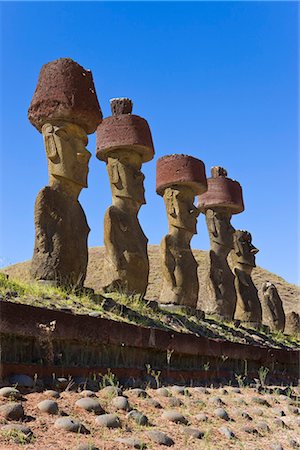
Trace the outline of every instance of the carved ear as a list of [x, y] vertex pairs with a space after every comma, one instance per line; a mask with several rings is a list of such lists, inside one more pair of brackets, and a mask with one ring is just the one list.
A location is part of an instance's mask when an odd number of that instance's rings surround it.
[[44, 143], [47, 156], [49, 160], [53, 162], [57, 162], [59, 160], [59, 156], [56, 143], [55, 140], [55, 136], [54, 138], [55, 131], [53, 126], [49, 124], [45, 124], [42, 128], [42, 131], [44, 139]]
[[208, 211], [207, 214], [208, 224], [209, 230], [214, 237], [217, 237], [218, 235], [214, 213], [213, 211]]
[[176, 206], [176, 198], [178, 194], [178, 192], [171, 189], [167, 189], [165, 194], [167, 199], [167, 213], [173, 217], [177, 217], [178, 213]]
[[108, 171], [110, 179], [112, 184], [118, 184], [121, 178], [120, 176], [119, 169], [117, 164], [113, 164], [115, 165], [109, 165], [108, 167]]

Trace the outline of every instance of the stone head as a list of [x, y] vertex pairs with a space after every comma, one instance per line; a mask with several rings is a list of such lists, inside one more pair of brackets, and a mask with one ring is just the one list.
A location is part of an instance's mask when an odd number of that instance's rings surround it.
[[269, 298], [273, 298], [274, 296], [278, 294], [277, 291], [277, 290], [274, 284], [268, 281], [262, 284], [262, 288], [263, 298], [265, 299]]
[[250, 233], [246, 231], [242, 230], [236, 230], [234, 234], [234, 249], [236, 257], [236, 261], [241, 264], [252, 268], [256, 266], [255, 261], [255, 254], [259, 251], [252, 243], [252, 237]]
[[169, 224], [177, 228], [181, 228], [187, 230], [192, 234], [196, 234], [197, 216], [198, 218], [199, 213], [198, 209], [194, 205], [194, 194], [193, 190], [187, 187], [182, 186], [178, 187], [174, 186], [165, 189], [163, 197], [165, 202], [168, 218]]
[[46, 152], [48, 160], [48, 165], [49, 175], [57, 179], [65, 179], [72, 182], [81, 187], [87, 187], [88, 165], [91, 154], [86, 148], [88, 141], [86, 132], [78, 125], [68, 122], [57, 122], [53, 123], [47, 123], [43, 125], [42, 130]]
[[136, 152], [122, 149], [123, 150], [116, 150], [110, 153], [107, 159], [107, 169], [111, 185], [113, 197], [127, 198], [133, 201], [138, 206], [145, 204], [144, 175], [141, 171], [142, 159], [140, 155]]
[[206, 220], [210, 238], [212, 246], [215, 243], [225, 248], [230, 251], [233, 247], [233, 234], [235, 230], [231, 224], [231, 211], [226, 208], [218, 208], [214, 209], [207, 209], [205, 215], [206, 213]]

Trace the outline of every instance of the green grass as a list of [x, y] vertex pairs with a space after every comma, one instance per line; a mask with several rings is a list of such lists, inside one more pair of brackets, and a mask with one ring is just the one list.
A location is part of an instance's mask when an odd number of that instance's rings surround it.
[[[208, 316], [203, 320], [187, 315], [180, 309], [177, 313], [159, 309], [156, 311], [151, 308], [146, 300], [137, 295], [128, 296], [123, 293], [117, 292], [106, 294], [95, 294], [89, 289], [78, 292], [65, 288], [51, 286], [35, 282], [30, 283], [17, 280], [13, 281], [0, 274], [0, 297], [12, 302], [54, 309], [68, 309], [77, 314], [88, 314], [95, 311], [102, 317], [113, 320], [136, 324], [144, 326], [195, 334], [196, 335], [227, 340], [233, 342], [252, 343], [255, 336], [260, 337], [268, 346], [283, 348], [300, 348], [300, 339], [295, 336], [287, 336], [280, 332], [274, 333], [267, 333], [264, 329], [256, 330], [254, 328], [236, 327], [233, 322], [221, 322], [212, 317]], [[107, 299], [112, 299], [115, 303], [112, 309], [107, 310], [104, 304]]]

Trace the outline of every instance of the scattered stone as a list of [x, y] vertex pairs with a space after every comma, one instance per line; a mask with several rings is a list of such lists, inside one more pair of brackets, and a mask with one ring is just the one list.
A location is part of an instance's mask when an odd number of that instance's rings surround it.
[[253, 397], [252, 400], [255, 403], [263, 406], [267, 406], [270, 407], [270, 405], [266, 399], [265, 398], [257, 397]]
[[231, 439], [235, 438], [235, 434], [228, 428], [224, 426], [219, 428], [219, 432], [228, 438]]
[[264, 413], [262, 412], [264, 411], [258, 408], [254, 408], [256, 409], [253, 409], [253, 415], [259, 416], [263, 416]]
[[279, 418], [275, 418], [274, 422], [274, 426], [275, 424], [277, 428], [278, 427], [285, 428], [286, 426], [285, 422], [281, 419]]
[[300, 446], [298, 442], [294, 439], [293, 438], [289, 438], [288, 440], [289, 444], [291, 447], [292, 448], [299, 448]]
[[198, 387], [194, 388], [195, 390], [196, 391], [202, 394], [208, 395], [211, 393], [204, 387]]
[[20, 391], [12, 387], [4, 387], [0, 389], [0, 396], [5, 398], [16, 399], [20, 398], [21, 396]]
[[100, 317], [100, 313], [95, 311], [93, 311], [88, 314], [91, 318], [92, 317], [96, 318]]
[[78, 450], [98, 450], [100, 449], [92, 444], [88, 443], [83, 443], [85, 444], [81, 444], [75, 449]]
[[250, 434], [258, 434], [258, 432], [256, 428], [249, 426], [244, 426], [240, 429], [244, 432]]
[[208, 416], [206, 414], [202, 413], [198, 414], [195, 417], [196, 420], [203, 422], [207, 422], [208, 420]]
[[213, 405], [220, 406], [224, 405], [225, 404], [220, 397], [214, 397], [216, 396], [209, 398], [209, 403]]
[[130, 410], [130, 406], [127, 398], [123, 396], [117, 396], [112, 399], [112, 405], [115, 409], [120, 410], [128, 411]]
[[122, 389], [118, 387], [114, 386], [105, 386], [101, 391], [101, 393], [103, 393], [107, 396], [121, 396], [122, 394]]
[[58, 392], [54, 390], [46, 390], [45, 392], [44, 390], [44, 395], [49, 396], [47, 397], [59, 398], [60, 396], [59, 392]]
[[28, 436], [33, 434], [31, 429], [28, 427], [21, 424], [6, 424], [8, 425], [3, 425], [0, 430], [1, 432], [4, 431], [4, 432], [15, 431], [23, 433], [23, 434]]
[[227, 421], [229, 420], [229, 416], [225, 409], [221, 408], [217, 408], [214, 412], [215, 415], [220, 418]]
[[241, 390], [239, 388], [235, 387], [233, 387], [232, 390], [233, 393], [240, 394], [241, 392]]
[[297, 407], [290, 405], [288, 405], [288, 411], [293, 414], [298, 415], [299, 413], [299, 409]]
[[80, 392], [80, 396], [83, 397], [96, 397], [96, 395], [94, 391], [90, 390], [84, 390]]
[[148, 420], [147, 416], [136, 410], [132, 410], [125, 416], [128, 418], [134, 419], [136, 423], [143, 426], [148, 425]]
[[9, 377], [9, 381], [12, 385], [16, 385], [21, 387], [25, 387], [32, 388], [34, 384], [33, 378], [27, 375], [21, 374], [15, 374]]
[[154, 442], [161, 445], [171, 446], [174, 445], [174, 441], [167, 435], [164, 433], [160, 431], [154, 430], [150, 430], [146, 432], [146, 435]]
[[66, 389], [70, 381], [71, 380], [69, 380], [64, 377], [60, 377], [56, 379], [56, 384], [58, 388], [62, 390]]
[[95, 420], [97, 425], [103, 426], [109, 428], [120, 428], [121, 426], [119, 418], [114, 414], [105, 414], [98, 416]]
[[187, 420], [182, 414], [175, 411], [164, 411], [162, 415], [162, 418], [170, 421], [176, 423], [182, 423], [186, 425], [188, 424], [188, 422]]
[[89, 430], [86, 429], [84, 425], [72, 418], [68, 416], [67, 417], [63, 417], [59, 418], [55, 421], [54, 426], [56, 428], [62, 429], [69, 432], [72, 432], [84, 434], [90, 434]]
[[285, 412], [283, 410], [276, 408], [275, 408], [272, 410], [275, 415], [281, 417], [286, 416]]
[[171, 395], [170, 391], [166, 388], [162, 387], [163, 388], [160, 388], [156, 390], [156, 394], [163, 397], [170, 397]]
[[133, 390], [132, 388], [130, 392], [135, 394], [137, 397], [141, 398], [145, 398], [149, 397], [148, 393], [144, 390], [139, 388], [134, 388]]
[[200, 439], [204, 437], [204, 432], [201, 431], [197, 429], [189, 427], [185, 427], [183, 431], [184, 431], [184, 434], [188, 436], [193, 438]]
[[271, 446], [271, 450], [284, 450], [284, 448], [280, 445], [282, 444], [274, 444]]
[[228, 395], [228, 391], [225, 389], [221, 389], [220, 393], [223, 395]]
[[82, 398], [76, 401], [75, 406], [79, 408], [82, 408], [89, 412], [92, 412], [96, 414], [104, 414], [104, 411], [100, 404], [97, 400], [87, 397], [86, 398]]
[[20, 424], [9, 424], [1, 427], [0, 432], [3, 433], [4, 437], [11, 437], [16, 444], [21, 444], [23, 448], [24, 444], [25, 444], [30, 442], [33, 435], [32, 431], [30, 428]]
[[150, 397], [147, 401], [148, 405], [155, 407], [153, 408], [161, 409], [162, 407], [160, 403], [155, 399], [151, 398]]
[[244, 399], [240, 398], [239, 397], [236, 401], [235, 400], [236, 404], [243, 406], [241, 405], [247, 405], [247, 404]]
[[58, 413], [58, 403], [52, 400], [44, 400], [37, 404], [38, 409], [43, 412], [54, 415]]
[[270, 429], [267, 423], [265, 422], [258, 422], [256, 425], [257, 430], [264, 433], [270, 432]]
[[0, 416], [7, 420], [17, 420], [15, 421], [22, 419], [24, 415], [24, 411], [23, 406], [19, 403], [15, 402], [11, 402], [4, 405], [0, 406]]
[[175, 397], [170, 397], [168, 400], [169, 406], [174, 407], [179, 407], [183, 405], [183, 403], [179, 398]]
[[141, 441], [135, 438], [119, 438], [114, 441], [122, 444], [126, 446], [138, 449], [144, 449], [146, 448], [145, 444]]
[[246, 411], [242, 411], [241, 416], [243, 418], [249, 421], [250, 421], [254, 420], [252, 418]]
[[173, 391], [177, 394], [179, 394], [184, 395], [187, 390], [186, 388], [181, 386], [176, 386], [176, 385], [172, 387], [172, 391]]

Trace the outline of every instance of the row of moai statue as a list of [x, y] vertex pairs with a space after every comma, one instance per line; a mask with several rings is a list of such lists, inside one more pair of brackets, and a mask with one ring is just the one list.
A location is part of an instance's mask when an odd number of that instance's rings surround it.
[[[30, 273], [34, 279], [61, 285], [70, 285], [79, 289], [83, 288], [87, 270], [88, 256], [87, 238], [90, 230], [83, 210], [78, 200], [81, 189], [87, 187], [88, 165], [91, 154], [87, 149], [88, 135], [97, 131], [97, 158], [106, 163], [112, 194], [112, 205], [107, 209], [104, 219], [104, 233], [105, 253], [104, 266], [105, 282], [103, 288], [105, 292], [119, 290], [126, 293], [144, 295], [148, 286], [149, 264], [147, 249], [147, 239], [138, 220], [138, 212], [145, 202], [144, 189], [144, 177], [140, 166], [154, 158], [154, 149], [150, 129], [146, 120], [132, 113], [132, 101], [127, 98], [111, 99], [112, 116], [103, 119], [91, 72], [67, 57], [48, 63], [42, 67], [35, 92], [28, 113], [29, 120], [43, 136], [48, 163], [49, 184], [40, 191], [36, 200], [34, 217], [35, 223], [35, 244]], [[209, 296], [209, 313], [221, 319], [228, 320], [236, 319], [255, 326], [262, 322], [262, 309], [256, 288], [251, 278], [251, 272], [255, 265], [255, 255], [258, 250], [252, 245], [250, 233], [232, 228], [231, 219], [233, 214], [241, 213], [244, 209], [241, 185], [227, 177], [226, 170], [217, 166], [212, 168], [212, 177], [207, 179], [203, 162], [191, 156], [177, 154], [163, 157], [157, 160], [156, 185], [157, 194], [163, 197], [168, 218], [169, 232], [161, 241], [161, 253], [163, 284], [159, 302], [163, 304], [184, 306], [197, 309], [199, 286], [196, 261], [191, 250], [190, 242], [196, 231], [197, 218], [200, 213], [205, 213], [210, 240], [208, 284]], [[277, 328], [282, 330], [282, 304], [279, 296], [273, 295], [269, 309], [275, 311], [273, 323], [278, 322]], [[198, 195], [198, 206], [193, 204]]]

